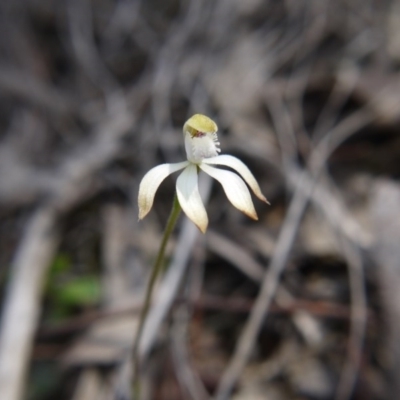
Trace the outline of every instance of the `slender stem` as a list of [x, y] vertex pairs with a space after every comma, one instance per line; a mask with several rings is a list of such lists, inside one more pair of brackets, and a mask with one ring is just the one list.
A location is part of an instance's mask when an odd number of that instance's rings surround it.
[[174, 228], [181, 211], [181, 208], [178, 200], [176, 194], [175, 195], [172, 208], [165, 229], [156, 260], [153, 266], [148, 284], [145, 295], [144, 303], [141, 312], [137, 331], [135, 341], [132, 352], [133, 366], [134, 399], [138, 399], [140, 391], [140, 365], [139, 346], [150, 305], [152, 294], [156, 280], [162, 270], [165, 251], [168, 241]]

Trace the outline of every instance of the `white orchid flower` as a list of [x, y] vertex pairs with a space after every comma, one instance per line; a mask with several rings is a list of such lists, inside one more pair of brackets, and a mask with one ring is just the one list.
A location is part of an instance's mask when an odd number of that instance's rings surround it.
[[[159, 165], [151, 169], [143, 178], [140, 184], [138, 197], [139, 211], [139, 220], [143, 219], [151, 209], [157, 189], [164, 179], [172, 173], [183, 169], [176, 182], [176, 189], [178, 200], [182, 209], [191, 221], [195, 223], [204, 234], [208, 224], [207, 214], [199, 193], [198, 184], [198, 173], [200, 169], [220, 182], [229, 200], [235, 207], [254, 220], [258, 219], [246, 182], [256, 196], [261, 200], [269, 204], [262, 192], [255, 178], [246, 165], [237, 158], [230, 155], [217, 155], [220, 151], [217, 133], [218, 129], [216, 123], [205, 115], [197, 114], [186, 121], [183, 128], [187, 161], [176, 163], [170, 163]], [[236, 171], [241, 177], [230, 171], [215, 168], [211, 165], [221, 165], [229, 167]]]

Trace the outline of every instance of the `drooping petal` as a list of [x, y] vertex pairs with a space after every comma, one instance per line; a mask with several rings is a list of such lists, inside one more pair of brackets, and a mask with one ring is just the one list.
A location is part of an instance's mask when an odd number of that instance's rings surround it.
[[179, 176], [176, 185], [177, 194], [179, 202], [183, 210], [189, 219], [196, 224], [199, 229], [205, 234], [208, 224], [208, 219], [207, 214], [198, 190], [198, 180], [197, 167], [190, 163]]
[[203, 163], [199, 165], [202, 170], [215, 179], [220, 182], [230, 202], [238, 209], [254, 220], [258, 220], [258, 217], [254, 208], [250, 193], [244, 181], [236, 174], [232, 172], [215, 168]]
[[139, 188], [138, 200], [139, 210], [139, 220], [143, 219], [148, 213], [151, 209], [153, 204], [155, 195], [158, 188], [164, 179], [171, 174], [187, 166], [188, 162], [187, 161], [183, 162], [170, 164], [162, 164], [155, 167], [146, 173], [141, 182]]
[[242, 177], [252, 190], [257, 197], [261, 200], [269, 204], [268, 200], [266, 198], [262, 193], [257, 181], [247, 166], [239, 159], [233, 156], [229, 155], [218, 155], [220, 156], [205, 159], [201, 162], [203, 163], [215, 165], [222, 165], [227, 166], [233, 169], [242, 176]]

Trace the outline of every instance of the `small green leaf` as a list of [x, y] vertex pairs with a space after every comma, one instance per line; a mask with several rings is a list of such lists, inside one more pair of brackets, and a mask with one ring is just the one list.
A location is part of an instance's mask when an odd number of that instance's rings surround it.
[[94, 276], [83, 276], [75, 279], [69, 282], [58, 288], [56, 295], [58, 302], [68, 307], [79, 306], [88, 306], [96, 304], [100, 299], [101, 294], [101, 290], [100, 283], [98, 278]]

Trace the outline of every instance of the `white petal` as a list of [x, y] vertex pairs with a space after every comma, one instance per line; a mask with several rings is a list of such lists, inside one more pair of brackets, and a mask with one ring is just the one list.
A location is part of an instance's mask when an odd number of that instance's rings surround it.
[[146, 173], [141, 182], [139, 188], [138, 200], [139, 210], [139, 220], [144, 218], [148, 213], [151, 209], [153, 204], [155, 195], [158, 188], [164, 179], [169, 175], [183, 168], [189, 164], [186, 160], [185, 162], [169, 164], [164, 164], [156, 166]]
[[190, 162], [197, 164], [201, 162], [205, 158], [213, 157], [218, 156], [219, 151], [220, 152], [218, 139], [216, 133], [199, 133], [199, 136], [192, 137], [190, 133], [186, 133], [185, 136], [185, 147], [187, 158]]
[[218, 155], [220, 156], [205, 159], [201, 162], [208, 164], [228, 166], [238, 172], [249, 186], [257, 197], [261, 200], [269, 204], [266, 198], [262, 193], [257, 181], [247, 166], [239, 159], [233, 156], [229, 155]]
[[220, 182], [228, 198], [233, 205], [251, 218], [256, 220], [258, 219], [251, 197], [249, 190], [243, 180], [236, 174], [232, 172], [215, 168], [203, 163], [200, 164], [200, 168], [209, 175]]
[[195, 223], [200, 230], [205, 233], [208, 223], [208, 219], [207, 214], [198, 190], [198, 178], [197, 167], [191, 163], [178, 177], [176, 187], [178, 199], [183, 210], [190, 220]]

